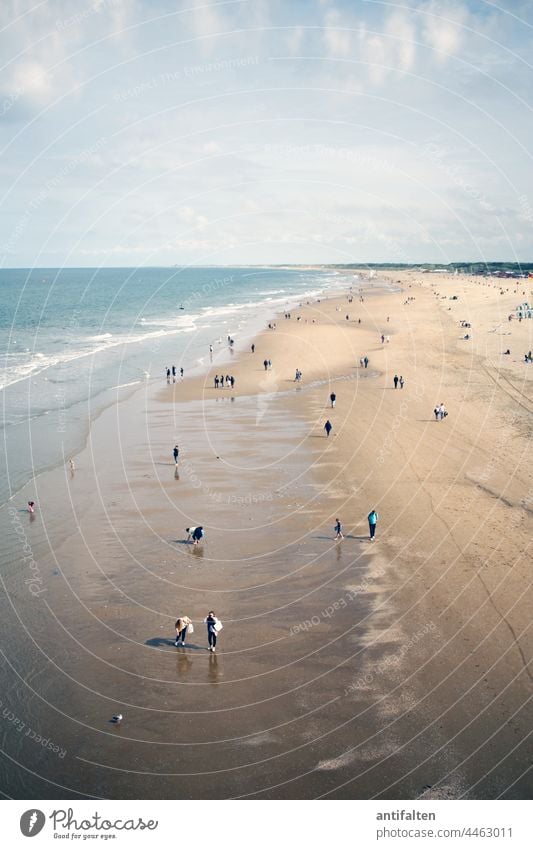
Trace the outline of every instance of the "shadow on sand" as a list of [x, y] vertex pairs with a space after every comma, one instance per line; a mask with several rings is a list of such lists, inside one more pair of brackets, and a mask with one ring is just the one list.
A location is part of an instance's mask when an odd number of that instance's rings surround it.
[[181, 651], [185, 650], [206, 651], [206, 646], [201, 646], [196, 644], [186, 643], [185, 647], [175, 647], [175, 638], [155, 637], [154, 638], [150, 638], [145, 641], [145, 645], [157, 648], [166, 647], [172, 647]]

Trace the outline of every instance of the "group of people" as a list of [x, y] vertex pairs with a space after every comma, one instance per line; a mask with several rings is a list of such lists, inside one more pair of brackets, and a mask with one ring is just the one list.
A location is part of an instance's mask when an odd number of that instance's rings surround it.
[[232, 387], [230, 388], [233, 389], [235, 384], [235, 379], [233, 375], [226, 375], [226, 376], [217, 374], [214, 378], [214, 385], [215, 389], [227, 387], [226, 388]]
[[[370, 511], [367, 518], [369, 526], [369, 538], [371, 542], [375, 541], [375, 537], [378, 518], [378, 512], [374, 509]], [[344, 539], [342, 531], [342, 526], [338, 517], [335, 521], [336, 523], [334, 527], [335, 541], [338, 541]]]
[[[170, 384], [172, 376], [172, 382], [175, 383], [176, 381], [177, 371], [175, 366], [173, 365], [171, 368], [167, 367], [166, 372], [167, 383]], [[184, 371], [183, 367], [180, 367], [180, 376], [182, 380], [184, 376]]]
[[[208, 651], [215, 652], [218, 634], [223, 627], [221, 622], [217, 618], [214, 611], [210, 611], [204, 621], [207, 627]], [[179, 616], [175, 624], [176, 634], [175, 647], [185, 647], [187, 635], [193, 632], [194, 628], [192, 621], [188, 616]], [[192, 545], [197, 545], [205, 538], [204, 529], [201, 525], [186, 528], [187, 542], [192, 541]], [[235, 378], [231, 375], [218, 375], [214, 377], [214, 388], [235, 387]], [[372, 510], [368, 515], [369, 533], [370, 540], [374, 541], [375, 537], [378, 515], [376, 510]], [[343, 540], [342, 526], [340, 520], [336, 518], [335, 531], [335, 540]], [[178, 466], [179, 452], [179, 447], [176, 443], [173, 450], [174, 464]], [[334, 427], [328, 418], [324, 426], [327, 438]], [[337, 395], [333, 390], [329, 397], [331, 408], [335, 408]], [[171, 374], [175, 382], [176, 370], [173, 365], [172, 370], [167, 369], [167, 382], [170, 382]], [[399, 382], [402, 389], [404, 382], [403, 377], [395, 375], [394, 380], [395, 389]], [[368, 355], [360, 358], [361, 367], [367, 368], [369, 363]], [[302, 378], [302, 372], [296, 368], [294, 381], [299, 382]], [[272, 367], [271, 359], [265, 359], [263, 363], [265, 371]], [[255, 354], [255, 345], [251, 344], [251, 352]], [[234, 342], [228, 336], [228, 341], [230, 345]], [[439, 410], [444, 410], [443, 405], [439, 405]], [[181, 377], [183, 377], [183, 369], [180, 369]], [[284, 316], [290, 318], [290, 312]], [[276, 329], [274, 324], [270, 329]], [[212, 353], [212, 345], [209, 349]], [[447, 413], [443, 412], [441, 417]]]
[[[216, 651], [217, 636], [223, 627], [222, 622], [216, 617], [215, 612], [211, 610], [203, 621], [207, 627], [208, 651], [212, 652]], [[181, 616], [176, 620], [175, 627], [176, 632], [175, 647], [185, 647], [187, 634], [194, 632], [194, 626], [191, 619], [187, 616]]]
[[401, 389], [403, 389], [404, 383], [404, 379], [402, 375], [398, 376], [396, 373], [393, 379], [394, 385], [395, 390], [397, 388], [399, 383]]
[[445, 408], [443, 403], [439, 403], [434, 409], [435, 421], [439, 421], [445, 418], [448, 414]]

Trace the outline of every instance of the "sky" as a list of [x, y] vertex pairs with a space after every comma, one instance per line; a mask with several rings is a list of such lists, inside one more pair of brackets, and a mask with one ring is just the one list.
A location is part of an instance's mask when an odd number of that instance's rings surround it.
[[533, 66], [533, 4], [527, 0], [495, 2], [452, 0], [226, 0], [210, 3], [199, 0], [2, 0], [0, 7], [0, 262], [3, 268], [378, 262], [533, 261]]

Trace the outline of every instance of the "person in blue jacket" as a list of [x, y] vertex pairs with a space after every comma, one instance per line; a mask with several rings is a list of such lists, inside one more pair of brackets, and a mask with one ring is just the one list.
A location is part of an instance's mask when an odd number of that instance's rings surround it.
[[376, 510], [372, 510], [368, 515], [369, 531], [371, 541], [375, 541], [375, 535], [378, 518], [378, 514]]

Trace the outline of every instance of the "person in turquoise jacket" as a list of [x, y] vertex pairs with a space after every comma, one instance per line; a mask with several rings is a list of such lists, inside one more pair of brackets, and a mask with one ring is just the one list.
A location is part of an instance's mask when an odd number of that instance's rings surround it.
[[376, 510], [372, 510], [368, 515], [369, 530], [370, 536], [370, 540], [373, 541], [375, 540], [375, 535], [376, 527], [378, 519], [378, 514]]

